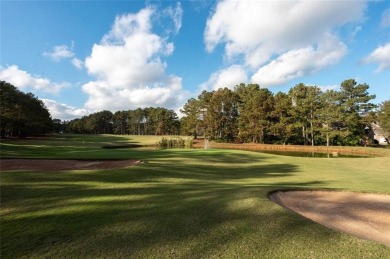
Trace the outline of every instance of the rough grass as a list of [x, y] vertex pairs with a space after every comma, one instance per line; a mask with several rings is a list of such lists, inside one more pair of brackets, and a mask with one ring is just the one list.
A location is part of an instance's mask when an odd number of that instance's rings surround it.
[[78, 170], [57, 172], [1, 171], [1, 258], [31, 257], [74, 258], [133, 258], [207, 258], [212, 257], [237, 258], [389, 258], [390, 247], [334, 231], [303, 218], [267, 200], [267, 192], [278, 189], [301, 188], [341, 189], [357, 191], [390, 193], [389, 157], [367, 158], [341, 158], [337, 159], [288, 157], [235, 150], [155, 150], [139, 148], [117, 149], [102, 149], [103, 145], [127, 142], [143, 142], [133, 137], [97, 136], [56, 136], [49, 139], [6, 141], [1, 143], [1, 157], [77, 158], [82, 159], [98, 158], [103, 159], [122, 158], [141, 159], [144, 163], [126, 169], [104, 170]]

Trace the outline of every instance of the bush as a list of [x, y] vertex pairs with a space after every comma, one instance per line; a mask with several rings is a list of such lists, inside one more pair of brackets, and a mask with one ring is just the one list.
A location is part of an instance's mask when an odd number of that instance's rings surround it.
[[192, 148], [193, 143], [193, 139], [190, 137], [180, 138], [182, 137], [171, 137], [167, 138], [163, 137], [161, 140], [156, 143], [156, 146], [160, 148]]

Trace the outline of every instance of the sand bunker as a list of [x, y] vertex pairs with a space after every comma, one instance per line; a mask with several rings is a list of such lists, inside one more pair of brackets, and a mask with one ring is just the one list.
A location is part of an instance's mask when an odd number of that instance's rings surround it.
[[122, 168], [135, 165], [141, 161], [135, 160], [54, 160], [32, 159], [2, 159], [0, 162], [0, 167], [1, 171], [16, 170], [48, 171], [73, 170], [82, 170], [105, 169]]
[[361, 238], [376, 241], [390, 247], [390, 195], [366, 193], [327, 191], [281, 191], [270, 194], [270, 199], [276, 203], [301, 215], [330, 228], [351, 234]]

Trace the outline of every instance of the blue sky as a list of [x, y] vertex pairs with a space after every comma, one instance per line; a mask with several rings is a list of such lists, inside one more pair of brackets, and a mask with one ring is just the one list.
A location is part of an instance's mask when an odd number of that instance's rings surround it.
[[240, 1], [236, 0], [214, 1], [21, 1], [4, 1], [0, 2], [1, 14], [0, 79], [11, 83], [24, 92], [31, 92], [43, 100], [54, 118], [71, 119], [102, 110], [118, 111], [150, 106], [160, 106], [178, 111], [189, 98], [198, 96], [202, 90], [213, 90], [223, 86], [231, 88], [240, 83], [257, 83], [273, 92], [286, 91], [298, 83], [318, 86], [324, 89], [337, 89], [343, 80], [353, 78], [359, 83], [367, 83], [370, 87], [369, 92], [376, 95], [376, 104], [390, 99], [390, 1]]

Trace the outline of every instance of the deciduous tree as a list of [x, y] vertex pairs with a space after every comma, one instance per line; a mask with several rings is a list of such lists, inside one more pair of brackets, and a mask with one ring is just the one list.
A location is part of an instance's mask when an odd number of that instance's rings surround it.
[[2, 138], [15, 136], [23, 137], [27, 136], [47, 133], [51, 131], [53, 126], [51, 116], [43, 101], [34, 96], [32, 93], [24, 93], [20, 91], [12, 85], [4, 81], [0, 81], [0, 122], [1, 120], [0, 128], [1, 136]]

